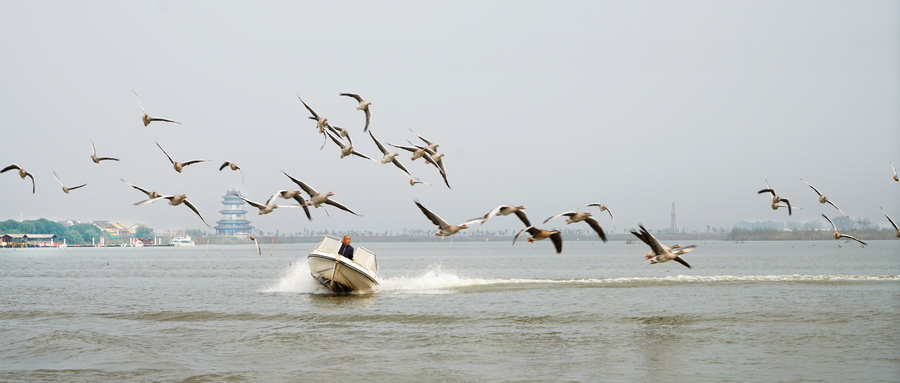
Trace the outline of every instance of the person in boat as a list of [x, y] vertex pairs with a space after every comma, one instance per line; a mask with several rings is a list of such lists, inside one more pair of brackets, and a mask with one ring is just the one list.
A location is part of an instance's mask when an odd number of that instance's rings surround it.
[[343, 238], [342, 244], [338, 252], [342, 256], [352, 260], [353, 259], [354, 249], [350, 244], [351, 243], [351, 239], [349, 235], [345, 235]]

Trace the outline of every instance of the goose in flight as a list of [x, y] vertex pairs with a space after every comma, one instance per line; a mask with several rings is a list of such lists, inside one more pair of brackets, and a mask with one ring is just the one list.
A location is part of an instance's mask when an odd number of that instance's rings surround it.
[[529, 225], [518, 232], [514, 237], [513, 244], [515, 244], [516, 240], [522, 233], [527, 231], [530, 235], [528, 242], [531, 243], [549, 238], [550, 238], [554, 245], [557, 254], [561, 253], [562, 249], [562, 238], [560, 233], [557, 229], [551, 231], [539, 229]]
[[352, 145], [349, 145], [345, 143], [339, 138], [326, 129], [325, 133], [333, 142], [341, 148], [341, 159], [351, 155], [355, 155], [360, 157], [366, 159], [374, 161], [369, 157], [355, 150]]
[[282, 171], [283, 173], [299, 186], [304, 191], [311, 197], [307, 205], [317, 208], [324, 204], [331, 205], [355, 215], [359, 216], [359, 215], [343, 205], [329, 198], [336, 194], [330, 191], [327, 193], [320, 193], [311, 187], [299, 180], [287, 174], [286, 172]]
[[281, 196], [281, 192], [277, 192], [270, 197], [265, 204], [261, 204], [248, 199], [240, 195], [237, 196], [252, 206], [259, 209], [258, 215], [263, 215], [268, 214], [272, 212], [276, 209], [280, 207], [300, 207], [300, 205], [280, 205], [273, 203]]
[[587, 223], [594, 231], [596, 231], [603, 242], [607, 242], [607, 237], [596, 219], [592, 217], [594, 213], [587, 212], [567, 211], [548, 218], [542, 223], [546, 223], [560, 216], [567, 216], [566, 220], [567, 224], [575, 223], [583, 221]]
[[833, 227], [834, 233], [834, 237], [836, 240], [840, 240], [842, 238], [853, 240], [858, 242], [863, 246], [867, 245], [866, 244], [865, 242], [857, 238], [850, 235], [844, 234], [839, 233], [833, 221], [823, 214], [822, 215]]
[[772, 193], [772, 201], [771, 206], [773, 210], [777, 210], [780, 206], [779, 207], [779, 202], [784, 202], [787, 206], [790, 217], [792, 209], [791, 205], [788, 199], [780, 197], [775, 191], [775, 190], [771, 188], [766, 179], [766, 189], [761, 189], [763, 190], [758, 191], [758, 194], [768, 193]]
[[370, 111], [370, 107], [372, 103], [363, 99], [360, 95], [352, 93], [340, 93], [340, 96], [344, 96], [351, 97], [357, 100], [358, 104], [355, 109], [364, 111], [366, 119], [365, 127], [364, 128], [364, 132], [368, 131], [371, 115]]
[[[694, 247], [693, 245], [686, 247], [682, 247], [681, 245], [677, 245], [670, 247], [663, 245], [646, 229], [640, 224], [640, 231], [630, 230], [631, 233], [640, 239], [651, 248], [652, 252], [645, 254], [645, 258], [652, 264], [668, 262], [673, 260], [691, 269], [691, 266], [685, 260], [680, 257]], [[677, 250], [674, 254], [671, 250]]]
[[249, 239], [255, 244], [259, 255], [261, 255], [261, 249], [259, 244], [256, 238], [251, 234], [250, 236], [249, 234]]
[[62, 188], [63, 191], [68, 195], [70, 191], [78, 189], [82, 187], [86, 186], [86, 183], [84, 184], [72, 187], [66, 187], [60, 180], [57, 175], [55, 171], [53, 173], [55, 178]]
[[805, 182], [808, 186], [818, 194], [820, 203], [825, 204], [825, 203], [829, 204], [838, 210], [843, 215], [849, 218], [839, 207], [834, 204], [834, 202], [828, 199], [828, 197], [823, 194], [816, 188], [801, 178], [801, 181]]
[[188, 207], [198, 215], [207, 227], [211, 227], [209, 225], [202, 216], [196, 206], [187, 199], [187, 194], [183, 195], [166, 195], [160, 196], [135, 203], [135, 205], [139, 206], [155, 202], [162, 199], [167, 199], [169, 204], [169, 205], [176, 206], [183, 204]]
[[432, 142], [422, 136], [416, 132], [411, 129], [410, 130], [410, 131], [427, 144], [426, 149], [429, 153], [430, 154], [434, 155], [437, 151], [437, 147], [441, 146], [440, 145]]
[[147, 195], [150, 199], [160, 197], [162, 196], [155, 191], [150, 191], [148, 190], [133, 184], [129, 183], [123, 179], [119, 179], [123, 182], [129, 185], [135, 189], [140, 191]]
[[515, 214], [525, 225], [527, 227], [531, 227], [530, 221], [524, 211], [525, 206], [499, 205], [480, 218], [476, 219], [478, 221], [483, 225], [486, 221], [495, 216], [507, 216], [511, 214]]
[[353, 146], [352, 140], [350, 134], [348, 130], [337, 126], [331, 126], [332, 128], [332, 132], [337, 136], [341, 138], [342, 139], [346, 138], [349, 145]]
[[146, 128], [152, 121], [169, 122], [179, 124], [181, 123], [172, 120], [160, 118], [152, 118], [148, 115], [134, 89], [133, 92], [135, 95], [143, 112], [142, 120]]
[[893, 175], [893, 179], [896, 181], [900, 181], [900, 176], [898, 176], [898, 174], [891, 161], [890, 163], [894, 174]]
[[242, 177], [242, 182], [244, 182], [244, 177], [242, 171], [242, 169], [237, 165], [235, 163], [226, 161], [220, 166], [219, 171], [222, 171], [224, 168], [228, 167], [233, 171], [239, 171]]
[[414, 178], [404, 165], [402, 165], [396, 157], [400, 154], [398, 153], [392, 153], [386, 149], [384, 145], [374, 137], [372, 131], [369, 131], [368, 133], [378, 148], [382, 152], [383, 156], [380, 162], [382, 164], [386, 164], [391, 163], [393, 164], [407, 175], [410, 179], [411, 184], [414, 185], [413, 180]]
[[889, 221], [894, 228], [896, 231], [897, 229], [896, 237], [899, 238], [900, 238], [900, 228], [882, 208], [881, 209], [882, 211], [885, 216]]
[[582, 207], [582, 208], [587, 207], [598, 207], [602, 213], [602, 211], [607, 211], [610, 216], [615, 228], [615, 220], [613, 216], [613, 213], [608, 208], [606, 205], [599, 203], [591, 203]]
[[[308, 118], [316, 121], [316, 128], [318, 129], [319, 133], [324, 135], [326, 131], [333, 130], [329, 123], [327, 118], [321, 116], [317, 113], [307, 104], [298, 96], [298, 98], [312, 115]], [[327, 136], [323, 142], [322, 149], [324, 146], [327, 142]]]
[[473, 223], [478, 220], [472, 220], [456, 225], [450, 225], [440, 217], [426, 208], [416, 199], [414, 202], [428, 219], [439, 228], [439, 231], [434, 234], [437, 236], [441, 236], [443, 237], [455, 234], [461, 230], [469, 228], [469, 224]]
[[22, 168], [15, 164], [13, 164], [8, 166], [1, 170], [0, 169], [0, 174], [1, 174], [10, 170], [14, 169], [18, 170], [18, 174], [23, 180], [26, 176], [30, 178], [32, 178], [31, 179], [33, 186], [33, 195], [35, 192], [35, 184], [33, 175], [26, 171]]
[[119, 159], [110, 157], [98, 157], [97, 154], [93, 141], [91, 139], [92, 153], [91, 158], [93, 162], [99, 164], [101, 160], [102, 161], [107, 160], [119, 161]]
[[312, 220], [310, 212], [308, 208], [308, 202], [301, 195], [302, 191], [296, 190], [279, 190], [277, 193], [281, 198], [286, 199], [292, 199], [296, 200], [303, 209], [307, 217], [310, 222]]
[[193, 164], [208, 161], [206, 160], [193, 160], [182, 163], [174, 160], [172, 158], [158, 143], [156, 143], [159, 148], [163, 151], [172, 164], [175, 170], [179, 173], [181, 173], [184, 167]]

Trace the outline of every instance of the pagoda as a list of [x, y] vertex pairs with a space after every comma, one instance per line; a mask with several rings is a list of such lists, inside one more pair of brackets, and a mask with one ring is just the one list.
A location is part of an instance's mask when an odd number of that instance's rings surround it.
[[238, 196], [241, 192], [234, 190], [229, 190], [223, 197], [223, 208], [220, 212], [222, 216], [215, 227], [217, 235], [226, 236], [234, 236], [247, 235], [251, 234], [252, 227], [246, 217], [247, 211], [243, 209], [244, 201]]

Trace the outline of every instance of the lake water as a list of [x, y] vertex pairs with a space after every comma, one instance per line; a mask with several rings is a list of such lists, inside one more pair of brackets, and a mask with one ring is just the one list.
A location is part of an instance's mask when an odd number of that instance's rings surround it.
[[263, 381], [267, 382], [396, 381], [502, 382], [617, 381], [763, 382], [784, 381], [825, 382], [900, 382], [900, 241], [873, 241], [866, 247], [834, 241], [798, 242], [702, 242], [684, 258], [695, 268], [688, 269], [674, 262], [651, 265], [642, 258], [648, 248], [642, 243], [567, 241], [563, 253], [557, 256], [549, 242], [453, 242], [446, 240], [428, 243], [353, 243], [377, 252], [383, 283], [374, 295], [332, 296], [310, 277], [305, 258], [312, 244], [264, 245], [261, 257], [252, 245], [181, 248], [91, 248], [0, 250], [0, 381]]

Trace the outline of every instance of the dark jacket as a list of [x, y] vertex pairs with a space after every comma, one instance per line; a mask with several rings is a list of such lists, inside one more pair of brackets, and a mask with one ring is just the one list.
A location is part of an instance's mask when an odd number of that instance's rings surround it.
[[351, 245], [346, 245], [342, 244], [338, 252], [338, 254], [339, 254], [349, 259], [353, 259], [354, 249]]

